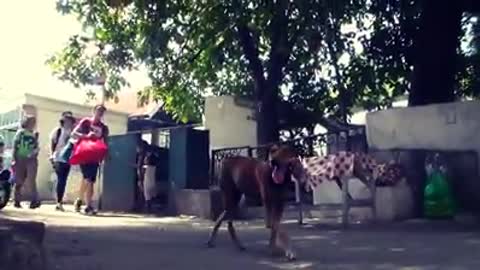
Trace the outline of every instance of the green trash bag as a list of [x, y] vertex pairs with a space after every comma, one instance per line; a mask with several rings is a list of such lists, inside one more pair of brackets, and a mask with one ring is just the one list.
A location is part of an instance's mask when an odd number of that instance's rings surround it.
[[429, 176], [427, 180], [427, 184], [424, 191], [424, 213], [427, 218], [450, 218], [454, 216], [455, 212], [455, 205], [450, 186], [445, 173], [438, 170], [434, 170]]

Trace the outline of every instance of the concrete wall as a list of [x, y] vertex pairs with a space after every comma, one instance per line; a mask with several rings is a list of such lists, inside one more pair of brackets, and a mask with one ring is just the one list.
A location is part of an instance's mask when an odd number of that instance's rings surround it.
[[207, 97], [205, 104], [205, 112], [204, 125], [210, 132], [210, 149], [215, 149], [228, 147], [232, 147], [253, 145], [257, 145], [256, 122], [253, 118], [253, 112], [251, 108], [246, 106], [240, 105], [236, 103], [234, 98], [230, 96], [221, 96], [219, 97]]
[[[480, 181], [478, 171], [480, 159], [478, 155], [480, 151], [480, 141], [478, 135], [480, 128], [480, 101], [471, 101], [386, 110], [367, 114], [367, 138], [370, 150], [384, 152], [383, 154], [396, 152], [398, 161], [406, 167], [407, 177], [416, 195], [416, 200], [422, 199], [424, 177], [423, 172], [418, 172], [418, 166], [415, 156], [431, 153], [433, 151], [418, 151], [422, 150], [431, 150], [442, 153], [450, 170], [450, 177], [457, 202], [463, 209], [476, 211], [480, 211]], [[417, 201], [417, 207], [421, 207], [421, 201]]]
[[480, 102], [476, 101], [462, 102], [396, 109], [374, 112], [367, 114], [367, 136], [369, 147], [373, 149], [423, 149], [452, 150], [473, 150], [480, 151], [480, 141], [478, 135], [480, 131]]
[[[33, 105], [37, 109], [38, 124], [37, 129], [40, 134], [40, 140], [41, 150], [39, 156], [39, 166], [37, 180], [37, 184], [41, 198], [49, 200], [54, 198], [54, 174], [50, 163], [48, 159], [49, 155], [49, 137], [52, 130], [58, 126], [58, 121], [60, 114], [64, 111], [68, 110], [72, 111], [75, 117], [80, 118], [91, 115], [92, 109], [90, 106], [85, 106], [32, 95], [26, 95], [25, 104]], [[108, 111], [105, 116], [105, 121], [109, 127], [111, 135], [120, 134], [124, 134], [127, 129], [127, 115], [123, 113]], [[78, 167], [74, 166], [68, 181], [66, 196], [67, 201], [75, 199], [79, 184], [81, 179], [81, 175]]]

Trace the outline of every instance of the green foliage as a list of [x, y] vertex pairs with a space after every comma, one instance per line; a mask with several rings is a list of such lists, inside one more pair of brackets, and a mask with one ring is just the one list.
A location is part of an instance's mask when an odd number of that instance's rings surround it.
[[418, 21], [420, 14], [419, 1], [402, 1], [372, 1], [371, 5], [366, 6], [364, 10], [369, 26], [364, 25], [359, 28], [367, 29], [370, 36], [365, 35], [360, 38], [364, 51], [352, 60], [347, 72], [349, 77], [348, 86], [351, 92], [355, 93], [352, 103], [357, 104], [369, 110], [374, 109], [379, 109], [391, 106], [395, 98], [404, 94], [409, 90], [410, 84], [408, 77], [413, 67], [413, 40], [418, 27]]
[[[303, 1], [285, 0], [272, 1], [220, 0], [122, 0], [111, 1], [97, 0], [61, 0], [57, 7], [60, 12], [76, 16], [83, 26], [84, 32], [72, 37], [64, 49], [53, 55], [48, 61], [55, 75], [80, 87], [92, 85], [95, 77], [105, 75], [107, 79], [105, 87], [110, 97], [129, 83], [123, 78], [124, 72], [144, 65], [148, 71], [153, 85], [139, 93], [140, 100], [145, 102], [152, 99], [163, 100], [165, 108], [181, 121], [199, 120], [204, 97], [209, 94], [217, 95], [230, 94], [252, 97], [258, 95], [260, 81], [264, 79], [273, 90], [283, 89], [277, 94], [292, 104], [320, 114], [342, 116], [350, 113], [347, 109], [357, 106], [373, 109], [389, 107], [395, 98], [406, 93], [410, 87], [410, 75], [413, 65], [413, 39], [418, 28], [421, 0], [307, 0]], [[472, 57], [465, 57], [459, 68], [459, 95], [474, 95], [471, 91], [478, 83], [477, 68], [479, 60]], [[250, 52], [240, 33], [243, 28], [251, 35], [254, 52]]]
[[[84, 27], [83, 36], [74, 36], [63, 50], [54, 55], [48, 62], [59, 78], [72, 82], [76, 86], [83, 86], [91, 84], [94, 76], [105, 74], [107, 78], [106, 90], [112, 96], [127, 83], [122, 77], [122, 72], [145, 64], [153, 84], [140, 95], [145, 102], [150, 97], [164, 101], [166, 109], [175, 114], [178, 119], [198, 118], [202, 98], [207, 90], [217, 94], [237, 93], [244, 87], [243, 82], [248, 81], [243, 62], [240, 49], [234, 37], [234, 29], [230, 21], [227, 7], [214, 1], [136, 1], [123, 8], [110, 8], [105, 1], [75, 0], [72, 1], [59, 1], [58, 8], [63, 13], [75, 15]], [[88, 47], [93, 47], [94, 53], [87, 54]]]
[[460, 55], [457, 70], [457, 85], [455, 90], [457, 95], [472, 98], [476, 98], [480, 97], [480, 19], [476, 16], [467, 16], [464, 25], [466, 25], [465, 29], [464, 29], [470, 39], [465, 41], [468, 45], [467, 52]]

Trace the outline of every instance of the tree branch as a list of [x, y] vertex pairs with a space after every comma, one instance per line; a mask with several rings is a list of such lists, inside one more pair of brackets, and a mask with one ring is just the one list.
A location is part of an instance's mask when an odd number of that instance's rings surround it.
[[269, 84], [274, 85], [278, 85], [281, 81], [281, 75], [283, 68], [288, 60], [290, 54], [289, 50], [288, 29], [288, 15], [286, 14], [288, 9], [288, 0], [278, 0], [275, 4], [273, 12], [274, 15], [269, 26], [269, 29], [271, 33], [271, 46], [269, 55], [268, 76]]
[[347, 122], [347, 102], [346, 91], [340, 74], [341, 70], [338, 64], [338, 52], [334, 46], [335, 32], [339, 32], [339, 27], [337, 27], [337, 23], [334, 18], [332, 13], [330, 14], [331, 18], [330, 23], [330, 29], [327, 30], [327, 48], [332, 58], [332, 64], [335, 70], [335, 78], [337, 85], [339, 93], [340, 103], [340, 108], [341, 118], [344, 124], [348, 123]]
[[243, 51], [248, 63], [248, 67], [253, 78], [255, 82], [256, 86], [257, 95], [262, 96], [265, 90], [265, 83], [264, 68], [262, 63], [259, 57], [259, 53], [257, 45], [252, 36], [252, 32], [248, 26], [244, 22], [240, 21], [237, 26], [239, 37], [240, 43], [242, 47]]
[[269, 83], [274, 90], [281, 82], [283, 77], [282, 75], [284, 67], [288, 64], [289, 59], [294, 46], [303, 30], [306, 24], [306, 20], [301, 24], [298, 27], [290, 39], [288, 35], [289, 31], [289, 16], [290, 10], [289, 5], [289, 1], [285, 0], [277, 0], [274, 11], [274, 17], [270, 25], [270, 31], [272, 32], [271, 39], [271, 49], [269, 55], [268, 77]]
[[476, 0], [464, 0], [464, 4], [466, 11], [474, 13], [480, 13], [480, 1]]

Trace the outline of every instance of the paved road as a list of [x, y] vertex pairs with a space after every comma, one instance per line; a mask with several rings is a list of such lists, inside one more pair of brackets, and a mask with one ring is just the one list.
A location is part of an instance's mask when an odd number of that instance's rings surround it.
[[247, 252], [239, 253], [233, 247], [225, 229], [219, 234], [217, 249], [205, 249], [204, 244], [211, 226], [210, 222], [186, 217], [174, 218], [161, 218], [127, 215], [112, 215], [106, 214], [96, 217], [85, 217], [72, 212], [58, 213], [52, 211], [53, 206], [45, 206], [37, 210], [15, 210], [7, 207], [1, 214], [17, 218], [39, 220], [48, 223], [46, 244], [49, 254], [50, 270], [60, 269], [77, 270], [149, 270], [153, 269], [170, 270], [214, 270], [301, 269], [328, 269], [385, 270], [389, 269], [414, 270], [446, 269], [457, 270], [473, 270], [480, 269], [480, 231], [468, 226], [441, 222], [429, 223], [412, 222], [375, 228], [357, 227], [344, 231], [334, 226], [317, 225], [300, 228], [294, 224], [287, 224], [299, 254], [299, 260], [292, 263], [270, 256], [266, 247], [268, 235], [259, 222], [239, 223], [237, 227], [241, 238], [248, 248]]

